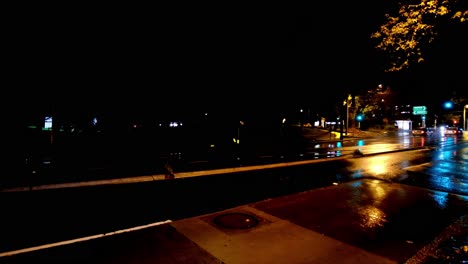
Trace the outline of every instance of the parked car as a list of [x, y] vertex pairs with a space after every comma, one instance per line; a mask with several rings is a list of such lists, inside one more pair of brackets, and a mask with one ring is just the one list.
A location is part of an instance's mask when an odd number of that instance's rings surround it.
[[434, 129], [433, 128], [425, 127], [419, 127], [412, 129], [412, 131], [411, 132], [413, 136], [429, 136], [433, 134], [434, 133]]
[[443, 133], [444, 133], [445, 136], [459, 136], [463, 134], [463, 130], [461, 128], [457, 127], [446, 127]]

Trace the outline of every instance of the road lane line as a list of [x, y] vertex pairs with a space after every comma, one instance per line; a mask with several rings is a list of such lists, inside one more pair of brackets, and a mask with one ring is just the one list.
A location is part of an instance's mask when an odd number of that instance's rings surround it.
[[139, 226], [121, 230], [119, 230], [102, 234], [89, 236], [80, 238], [63, 241], [32, 247], [0, 253], [0, 257], [4, 257], [16, 255], [29, 252], [36, 251], [49, 248], [66, 245], [81, 242], [104, 237], [135, 231], [156, 226], [165, 224], [173, 222], [171, 220], [162, 221], [153, 223], [147, 225]]

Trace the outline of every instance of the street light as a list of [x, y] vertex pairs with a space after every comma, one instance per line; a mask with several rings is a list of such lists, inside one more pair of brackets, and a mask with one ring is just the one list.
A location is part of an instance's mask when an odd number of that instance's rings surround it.
[[352, 102], [351, 103], [352, 98], [351, 94], [349, 94], [347, 100], [346, 99], [343, 103], [343, 105], [346, 105], [346, 136], [348, 136], [349, 122], [349, 108]]
[[468, 104], [466, 105], [464, 105], [463, 114], [463, 130], [465, 131], [467, 130], [466, 123], [466, 109], [468, 109]]

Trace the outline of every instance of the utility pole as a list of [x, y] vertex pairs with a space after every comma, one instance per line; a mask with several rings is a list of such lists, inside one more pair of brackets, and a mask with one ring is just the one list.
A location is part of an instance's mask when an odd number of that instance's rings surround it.
[[344, 140], [343, 139], [343, 127], [344, 129], [343, 121], [344, 121], [340, 116], [340, 141]]
[[[343, 106], [347, 107], [346, 108], [346, 136], [348, 136], [349, 120], [349, 108], [351, 104], [351, 100], [352, 98], [351, 94], [349, 94], [346, 100], [343, 101]], [[340, 140], [344, 139], [343, 138], [343, 131], [344, 127], [343, 122], [344, 121], [343, 118], [340, 117]]]
[[351, 94], [349, 94], [346, 102], [346, 111], [347, 109], [346, 116], [346, 136], [348, 136], [349, 130], [348, 131], [349, 127], [349, 109], [352, 103], [352, 98]]
[[465, 106], [464, 104], [463, 113], [463, 130], [465, 131], [467, 130], [466, 123], [467, 120], [466, 115], [466, 111], [468, 108], [468, 104], [466, 104]]

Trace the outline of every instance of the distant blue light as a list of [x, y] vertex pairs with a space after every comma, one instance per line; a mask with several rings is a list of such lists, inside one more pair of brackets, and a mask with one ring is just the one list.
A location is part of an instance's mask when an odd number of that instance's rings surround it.
[[444, 107], [448, 109], [451, 109], [453, 107], [453, 103], [449, 101], [450, 102], [445, 102]]
[[357, 146], [364, 146], [364, 140], [358, 140], [357, 142]]

